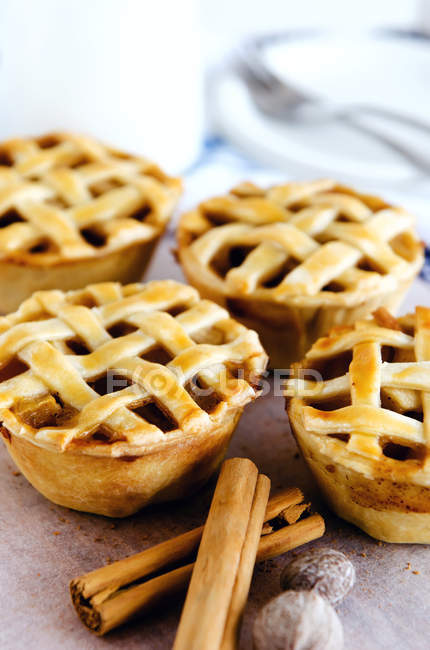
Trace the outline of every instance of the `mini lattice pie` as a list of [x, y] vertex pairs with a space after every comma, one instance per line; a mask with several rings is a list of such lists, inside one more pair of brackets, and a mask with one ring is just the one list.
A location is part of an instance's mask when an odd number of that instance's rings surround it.
[[155, 246], [182, 192], [180, 179], [168, 177], [153, 163], [144, 158], [132, 156], [105, 146], [89, 137], [60, 133], [33, 139], [15, 139], [0, 143], [0, 312], [9, 313], [36, 290], [57, 288], [65, 290], [82, 287], [88, 283], [110, 280], [129, 282], [140, 279]]
[[178, 230], [178, 257], [187, 278], [205, 296], [228, 308], [235, 317], [259, 332], [263, 345], [269, 354], [272, 367], [287, 367], [291, 361], [300, 359], [312, 343], [336, 324], [355, 322], [380, 306], [396, 309], [410, 283], [420, 269], [423, 259], [422, 247], [413, 230], [414, 218], [400, 208], [394, 208], [376, 197], [359, 194], [330, 180], [323, 180], [306, 183], [290, 183], [265, 190], [245, 182], [226, 196], [205, 201], [194, 211], [183, 215]]
[[292, 428], [304, 456], [328, 501], [338, 515], [359, 526], [373, 537], [390, 542], [430, 543], [430, 308], [417, 307], [415, 313], [396, 320], [384, 308], [376, 311], [372, 320], [358, 322], [353, 326], [334, 329], [328, 336], [317, 341], [309, 351], [304, 360], [294, 368], [295, 377], [287, 382], [287, 408]]
[[0, 416], [3, 438], [12, 457], [24, 475], [41, 493], [56, 503], [76, 509], [112, 516], [127, 516], [148, 503], [181, 498], [204, 483], [219, 465], [244, 406], [258, 395], [258, 382], [267, 360], [256, 334], [230, 318], [226, 310], [199, 297], [196, 289], [171, 281], [157, 281], [146, 284], [99, 283], [74, 292], [49, 291], [36, 293], [21, 305], [18, 311], [0, 319]]

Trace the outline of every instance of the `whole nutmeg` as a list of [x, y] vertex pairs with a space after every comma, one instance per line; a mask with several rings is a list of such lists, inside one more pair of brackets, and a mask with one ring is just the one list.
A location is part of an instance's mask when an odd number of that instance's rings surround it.
[[286, 565], [281, 575], [281, 589], [307, 590], [312, 590], [320, 595], [333, 605], [341, 601], [353, 586], [355, 582], [355, 568], [349, 559], [342, 553], [332, 549], [312, 549], [303, 552]]
[[316, 593], [303, 591], [289, 591], [282, 594], [272, 600], [262, 608], [255, 621], [253, 632], [254, 650], [343, 650], [343, 632], [342, 625], [336, 613], [329, 603]]

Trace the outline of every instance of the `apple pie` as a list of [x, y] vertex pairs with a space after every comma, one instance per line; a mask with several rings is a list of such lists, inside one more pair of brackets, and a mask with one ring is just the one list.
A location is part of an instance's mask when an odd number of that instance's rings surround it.
[[187, 278], [203, 295], [228, 308], [233, 316], [259, 333], [272, 367], [285, 368], [302, 357], [313, 342], [333, 326], [342, 323], [353, 323], [381, 306], [396, 310], [406, 290], [421, 267], [423, 260], [422, 246], [414, 233], [414, 218], [402, 209], [393, 207], [377, 197], [360, 194], [331, 180], [321, 180], [313, 182], [290, 183], [265, 190], [247, 182], [233, 189], [228, 195], [204, 201], [198, 208], [182, 216], [178, 230], [178, 257]]
[[9, 453], [21, 471], [37, 490], [55, 503], [75, 509], [117, 517], [129, 515], [149, 503], [181, 498], [203, 484], [218, 467], [245, 405], [259, 395], [259, 379], [265, 368], [267, 358], [256, 333], [231, 319], [227, 311], [214, 303], [200, 299], [196, 289], [167, 280], [140, 284], [101, 283], [65, 293], [58, 290], [37, 292], [23, 303], [16, 312], [0, 318], [0, 410], [1, 432]]
[[149, 160], [123, 153], [84, 136], [57, 132], [37, 138], [15, 139], [0, 143], [0, 312], [9, 313], [37, 289], [75, 289], [92, 282], [115, 280], [126, 283], [139, 280], [181, 194], [181, 180], [168, 176]]
[[374, 538], [390, 542], [430, 543], [430, 308], [417, 306], [415, 313], [396, 319], [383, 308], [375, 311], [373, 319], [359, 321], [353, 326], [339, 327], [313, 345], [302, 362], [294, 366], [294, 377], [287, 381], [287, 408], [292, 429], [305, 458], [327, 500], [337, 514], [360, 527]]

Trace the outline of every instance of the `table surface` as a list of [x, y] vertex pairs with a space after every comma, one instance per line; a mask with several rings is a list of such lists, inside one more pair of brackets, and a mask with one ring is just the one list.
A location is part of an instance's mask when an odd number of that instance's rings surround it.
[[[145, 510], [125, 520], [116, 520], [75, 512], [50, 503], [35, 491], [22, 475], [17, 475], [5, 448], [0, 446], [0, 601], [2, 605], [2, 624], [0, 628], [0, 647], [4, 649], [30, 649], [94, 650], [112, 648], [163, 650], [171, 647], [180, 615], [179, 603], [98, 639], [85, 629], [76, 616], [69, 597], [68, 584], [70, 580], [111, 560], [117, 560], [181, 533], [203, 522], [209, 506], [214, 482], [190, 500]], [[272, 391], [246, 408], [228, 452], [229, 456], [249, 457], [271, 478], [273, 491], [293, 485], [301, 487], [312, 500], [316, 509], [326, 517], [327, 534], [312, 545], [339, 549], [349, 556], [357, 569], [357, 584], [337, 610], [344, 625], [346, 650], [398, 649], [418, 650], [430, 647], [430, 556], [426, 545], [392, 545], [377, 542], [354, 527], [331, 515], [319, 501], [313, 480], [300, 456], [290, 432], [282, 398], [274, 396]], [[259, 608], [271, 598], [280, 593], [279, 578], [281, 569], [291, 555], [262, 563], [256, 568], [242, 629], [241, 650], [252, 649], [251, 635], [252, 623]], [[148, 278], [182, 277], [168, 250], [174, 244], [169, 235], [163, 242], [149, 271]], [[429, 294], [427, 286], [418, 281], [408, 296], [406, 307], [425, 301]]]

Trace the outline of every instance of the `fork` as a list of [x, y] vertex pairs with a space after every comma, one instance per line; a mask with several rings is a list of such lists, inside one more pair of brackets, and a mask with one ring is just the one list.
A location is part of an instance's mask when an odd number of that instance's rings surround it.
[[357, 116], [366, 114], [385, 118], [422, 131], [430, 136], [430, 124], [408, 115], [393, 110], [371, 105], [361, 104], [342, 106], [322, 100], [311, 93], [307, 94], [281, 79], [270, 70], [263, 60], [260, 53], [263, 46], [269, 37], [247, 41], [237, 53], [233, 64], [236, 71], [245, 83], [255, 104], [260, 111], [271, 118], [279, 120], [287, 120], [313, 124], [335, 121], [341, 122], [356, 130], [373, 138], [401, 156], [420, 171], [430, 175], [430, 159], [399, 140], [357, 120]]

